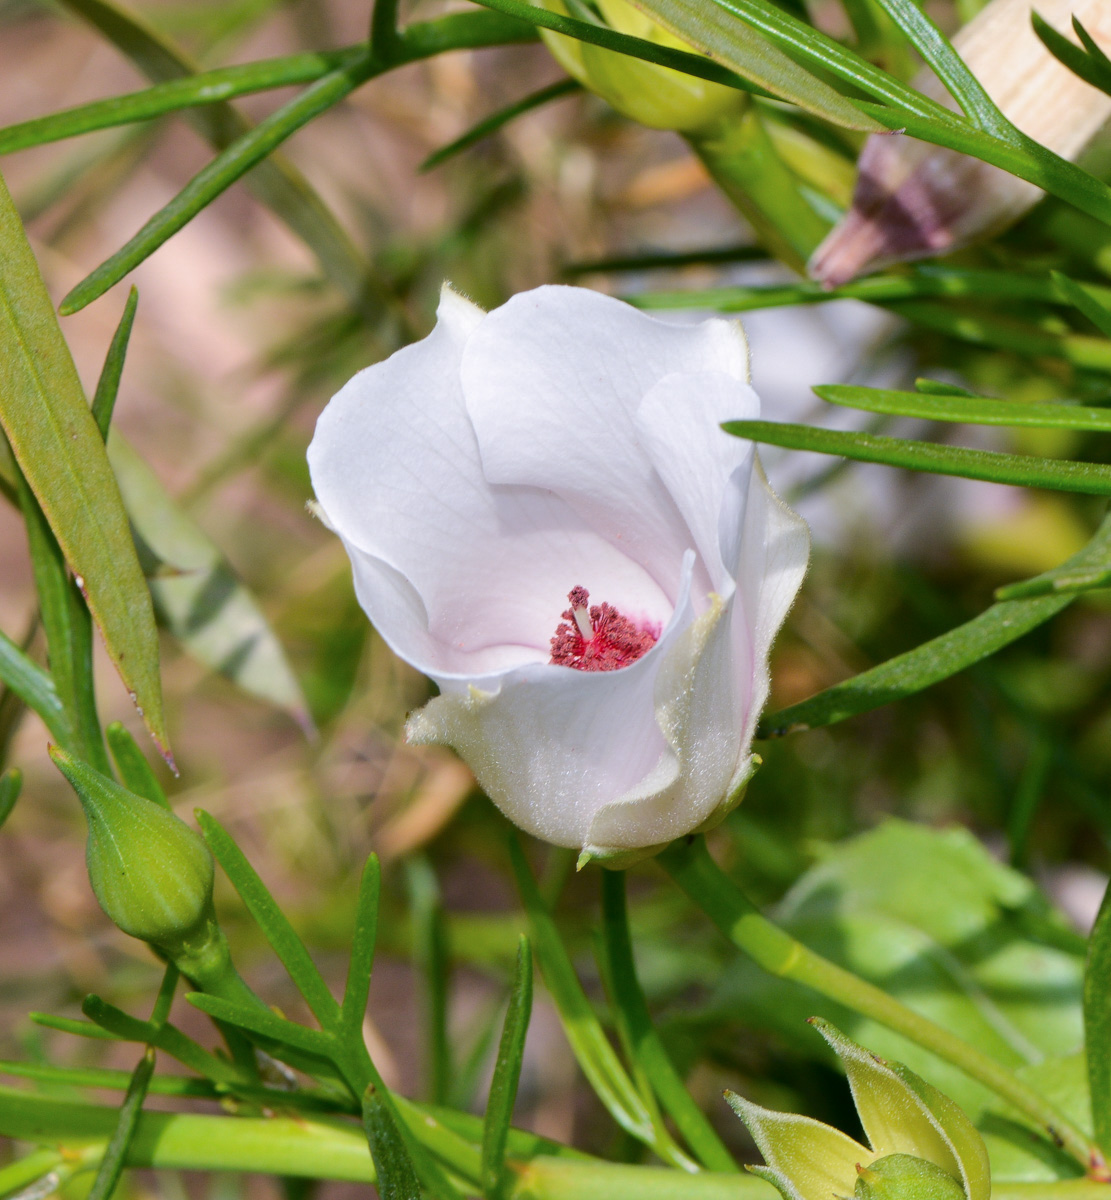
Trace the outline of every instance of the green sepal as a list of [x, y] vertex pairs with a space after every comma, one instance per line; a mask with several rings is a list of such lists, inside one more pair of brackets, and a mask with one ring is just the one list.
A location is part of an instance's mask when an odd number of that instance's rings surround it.
[[855, 1200], [962, 1200], [965, 1194], [961, 1185], [954, 1177], [932, 1162], [906, 1154], [894, 1154], [876, 1160], [867, 1167], [862, 1167], [859, 1172], [854, 1193]]

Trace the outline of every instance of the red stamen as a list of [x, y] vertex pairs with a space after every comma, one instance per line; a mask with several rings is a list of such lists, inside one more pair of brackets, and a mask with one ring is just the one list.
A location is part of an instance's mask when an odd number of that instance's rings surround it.
[[[583, 586], [576, 586], [569, 594], [570, 608], [561, 614], [563, 619], [551, 641], [551, 663], [586, 671], [607, 671], [622, 668], [642, 657], [657, 641], [658, 633], [640, 628], [607, 603], [588, 607], [589, 593]], [[585, 636], [588, 617], [591, 636]]]

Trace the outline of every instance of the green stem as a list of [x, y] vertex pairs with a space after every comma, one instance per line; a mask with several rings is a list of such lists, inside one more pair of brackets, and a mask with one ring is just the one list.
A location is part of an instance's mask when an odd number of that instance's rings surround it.
[[802, 984], [904, 1036], [948, 1062], [996, 1093], [1033, 1121], [1087, 1169], [1103, 1164], [1102, 1154], [1090, 1137], [1040, 1094], [991, 1057], [868, 982], [815, 953], [765, 918], [713, 861], [702, 838], [675, 842], [657, 857], [661, 866], [730, 941], [770, 974]]
[[682, 1078], [674, 1066], [654, 1025], [637, 977], [628, 923], [624, 871], [602, 871], [603, 940], [609, 969], [607, 974], [613, 989], [614, 1010], [619, 1021], [623, 1021], [632, 1053], [662, 1104], [703, 1166], [712, 1171], [738, 1171], [734, 1160], [701, 1109], [692, 1098]]

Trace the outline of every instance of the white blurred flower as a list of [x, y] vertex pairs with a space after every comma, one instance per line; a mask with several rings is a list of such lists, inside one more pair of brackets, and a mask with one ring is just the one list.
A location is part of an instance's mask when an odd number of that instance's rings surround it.
[[719, 820], [751, 771], [750, 741], [768, 690], [768, 650], [806, 571], [807, 527], [770, 492], [752, 445], [723, 434], [722, 420], [758, 415], [759, 401], [748, 382], [748, 352], [739, 324], [715, 319], [695, 326], [663, 323], [603, 295], [579, 288], [545, 287], [516, 297], [488, 315], [446, 288], [430, 337], [355, 376], [333, 399], [319, 420], [308, 458], [319, 505], [351, 555], [359, 600], [382, 636], [400, 656], [434, 679], [442, 693], [409, 720], [409, 737], [454, 746], [503, 813], [532, 834], [613, 862]]

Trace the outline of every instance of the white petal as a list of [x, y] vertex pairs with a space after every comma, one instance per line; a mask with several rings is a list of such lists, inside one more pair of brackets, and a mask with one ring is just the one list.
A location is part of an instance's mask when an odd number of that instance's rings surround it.
[[376, 584], [381, 563], [400, 575], [423, 603], [430, 636], [410, 662], [441, 682], [483, 674], [525, 661], [547, 662], [550, 642], [571, 588], [581, 584], [634, 619], [664, 626], [673, 612], [670, 599], [641, 566], [617, 549], [556, 496], [531, 489], [490, 487], [485, 478], [459, 381], [460, 360], [467, 341], [487, 318], [456, 294], [445, 291], [437, 325], [429, 337], [355, 376], [322, 413], [309, 453], [310, 472], [320, 505], [351, 551], [363, 552], [361, 602], [389, 642], [401, 645], [388, 626], [397, 587]]
[[463, 386], [488, 480], [495, 484], [524, 485], [550, 490], [565, 499], [597, 530], [644, 566], [672, 599], [677, 595], [681, 557], [692, 541], [685, 522], [637, 439], [635, 416], [646, 393], [667, 376], [715, 372], [747, 382], [748, 351], [736, 323], [712, 320], [695, 326], [660, 322], [614, 299], [575, 288], [545, 287], [517, 296], [489, 315], [467, 344], [462, 366]]
[[727, 375], [709, 372], [689, 375], [668, 375], [646, 394], [636, 413], [635, 426], [638, 438], [656, 472], [671, 495], [691, 535], [708, 574], [709, 588], [726, 600], [733, 592], [732, 572], [738, 556], [754, 451], [752, 443], [728, 435], [719, 427], [725, 420], [759, 417], [760, 401], [751, 387]]
[[656, 718], [656, 680], [677, 652], [683, 661], [686, 633], [693, 621], [689, 590], [694, 554], [685, 555], [680, 606], [654, 648], [637, 661], [621, 670], [593, 673], [546, 665], [523, 667], [502, 677], [496, 693], [473, 687], [465, 694], [446, 694], [434, 699], [411, 718], [406, 731], [412, 742], [451, 745], [465, 760], [486, 792], [510, 819], [530, 833], [560, 846], [583, 847], [595, 814], [616, 796], [628, 793], [648, 777], [672, 772], [672, 758]]

